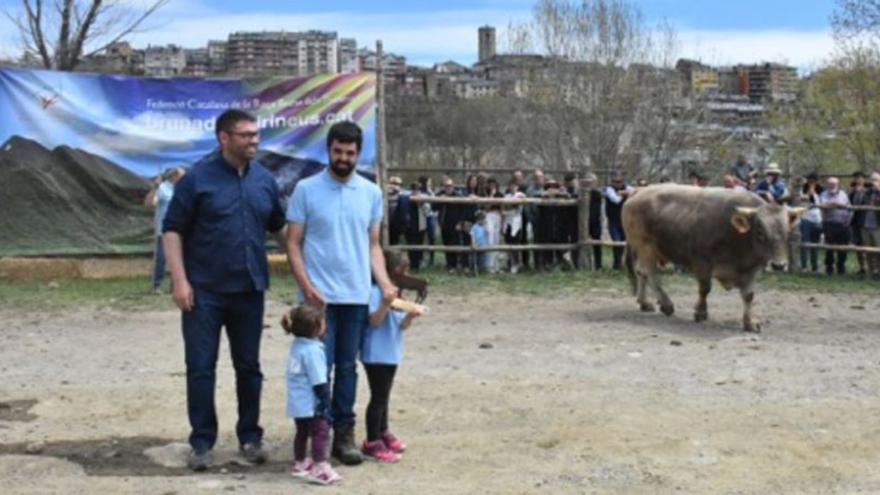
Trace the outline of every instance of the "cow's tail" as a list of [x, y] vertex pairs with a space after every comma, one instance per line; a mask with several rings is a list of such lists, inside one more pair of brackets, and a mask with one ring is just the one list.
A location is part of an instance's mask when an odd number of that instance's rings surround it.
[[637, 283], [635, 269], [634, 265], [635, 261], [635, 254], [630, 244], [628, 242], [625, 247], [624, 258], [625, 267], [633, 295], [637, 295]]

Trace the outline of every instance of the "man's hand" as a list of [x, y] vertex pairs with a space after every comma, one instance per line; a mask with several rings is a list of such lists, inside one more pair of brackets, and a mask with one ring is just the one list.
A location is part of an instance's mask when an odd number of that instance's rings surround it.
[[325, 300], [323, 296], [318, 289], [311, 285], [303, 290], [303, 294], [307, 302], [315, 307], [323, 309], [326, 304]]
[[187, 280], [183, 279], [172, 284], [172, 299], [179, 309], [185, 312], [191, 311], [195, 304], [194, 299], [194, 294], [191, 286]]
[[385, 306], [390, 307], [391, 303], [396, 299], [396, 292], [384, 292], [383, 290], [383, 295], [382, 304]]
[[399, 293], [399, 289], [392, 284], [388, 284], [390, 285], [384, 286], [380, 289], [382, 290], [383, 301], [388, 301], [388, 304], [396, 298], [397, 298]]

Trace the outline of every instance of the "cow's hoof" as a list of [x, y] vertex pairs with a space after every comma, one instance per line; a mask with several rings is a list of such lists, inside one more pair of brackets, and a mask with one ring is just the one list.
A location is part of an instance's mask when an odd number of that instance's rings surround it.
[[645, 312], [653, 312], [655, 311], [655, 307], [653, 304], [649, 303], [640, 303], [640, 311]]
[[672, 316], [674, 313], [674, 307], [672, 304], [666, 305], [661, 304], [660, 307], [661, 312], [666, 316]]
[[760, 333], [761, 331], [761, 324], [759, 323], [747, 323], [749, 324], [744, 324], [743, 329], [745, 332]]
[[702, 322], [706, 321], [708, 318], [708, 313], [704, 311], [696, 311], [694, 315], [694, 320], [699, 323]]

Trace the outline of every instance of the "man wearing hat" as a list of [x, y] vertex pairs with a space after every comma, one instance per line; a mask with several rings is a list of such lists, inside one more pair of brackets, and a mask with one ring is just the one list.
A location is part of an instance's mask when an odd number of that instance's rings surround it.
[[754, 192], [776, 203], [780, 203], [788, 198], [789, 194], [785, 183], [781, 176], [782, 172], [778, 164], [774, 162], [768, 165], [765, 170], [766, 178], [757, 185]]
[[397, 209], [399, 205], [399, 200], [401, 192], [402, 180], [399, 176], [393, 176], [388, 179], [388, 183], [386, 187], [386, 198], [388, 205], [389, 231], [389, 244], [394, 245], [399, 244], [400, 238], [403, 234], [402, 228], [397, 220], [398, 216]]

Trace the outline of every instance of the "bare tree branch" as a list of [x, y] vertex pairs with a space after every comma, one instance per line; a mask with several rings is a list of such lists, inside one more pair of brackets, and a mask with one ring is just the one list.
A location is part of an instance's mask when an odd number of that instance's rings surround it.
[[880, 0], [836, 0], [837, 7], [831, 17], [832, 25], [835, 35], [841, 40], [868, 33], [876, 35], [880, 29]]
[[137, 18], [133, 22], [129, 23], [127, 27], [117, 33], [111, 40], [87, 54], [89, 56], [101, 51], [113, 44], [121, 40], [125, 37], [136, 32], [140, 32], [139, 27], [151, 16], [159, 9], [168, 3], [171, 0], [161, 0], [154, 3]]
[[[26, 51], [38, 54], [46, 68], [73, 70], [83, 58], [104, 50], [112, 44], [139, 30], [146, 20], [171, 1], [169, 0], [153, 0], [144, 9], [135, 9], [123, 0], [21, 0], [26, 22], [19, 21], [7, 13], [24, 40], [23, 47]], [[55, 40], [51, 47], [46, 44], [47, 39]], [[44, 8], [47, 1], [50, 8]]]

